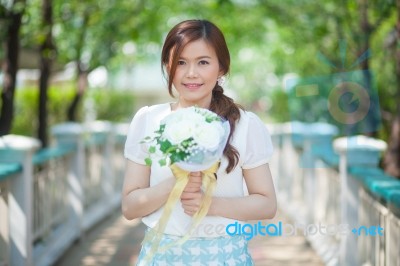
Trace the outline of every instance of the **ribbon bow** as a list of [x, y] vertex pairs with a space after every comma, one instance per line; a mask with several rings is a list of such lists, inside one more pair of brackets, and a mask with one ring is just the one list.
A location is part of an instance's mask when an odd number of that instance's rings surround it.
[[[147, 233], [141, 245], [151, 242], [151, 247], [144, 261], [150, 260], [158, 250], [162, 236], [173, 208], [181, 195], [188, 182], [190, 172], [182, 169], [174, 163], [170, 167], [176, 179], [176, 182], [169, 196], [158, 224]], [[180, 245], [187, 241], [197, 226], [206, 215], [211, 204], [212, 194], [216, 186], [216, 182], [217, 178], [216, 173], [221, 163], [218, 161], [209, 168], [205, 170], [201, 171], [202, 175], [202, 183], [205, 189], [203, 200], [198, 211], [193, 216], [193, 220], [190, 228], [186, 234], [182, 238], [177, 241], [160, 248], [162, 252], [175, 245]]]

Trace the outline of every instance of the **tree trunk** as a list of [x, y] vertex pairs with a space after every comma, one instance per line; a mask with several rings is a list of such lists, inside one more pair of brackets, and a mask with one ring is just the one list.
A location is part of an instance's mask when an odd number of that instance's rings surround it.
[[[364, 83], [364, 87], [370, 97], [370, 106], [363, 106], [363, 103], [359, 103], [361, 104], [360, 108], [369, 108], [367, 115], [364, 122], [364, 128], [359, 129], [360, 131], [369, 136], [373, 137], [377, 137], [377, 131], [379, 122], [377, 116], [378, 107], [374, 105], [376, 97], [375, 96], [372, 87], [372, 76], [369, 67], [369, 58], [366, 56], [364, 60], [360, 64], [361, 70], [363, 70]], [[370, 42], [371, 36], [373, 32], [373, 28], [369, 20], [368, 15], [368, 0], [359, 0], [360, 8], [360, 24], [361, 32], [360, 47], [359, 56], [361, 56], [370, 49]]]
[[[21, 25], [21, 21], [24, 9], [15, 11], [13, 9], [8, 17], [8, 21], [9, 21], [6, 38], [6, 52], [5, 59], [3, 65], [4, 81], [3, 86], [3, 90], [1, 94], [2, 103], [0, 113], [0, 136], [6, 135], [10, 132], [12, 124], [14, 113], [14, 99], [16, 83], [16, 77], [18, 69], [19, 46], [19, 33]], [[14, 5], [23, 5], [25, 8], [25, 0], [21, 0], [19, 1], [15, 1]]]
[[88, 81], [87, 78], [89, 73], [88, 66], [85, 66], [81, 60], [81, 56], [82, 52], [89, 22], [90, 14], [91, 16], [90, 9], [86, 9], [83, 15], [83, 22], [81, 26], [81, 30], [79, 35], [78, 42], [75, 48], [77, 52], [76, 54], [77, 78], [77, 88], [76, 93], [73, 100], [69, 106], [67, 112], [67, 117], [68, 121], [77, 121], [77, 113], [79, 104], [84, 95], [84, 93], [88, 85]]
[[52, 38], [52, 28], [53, 24], [52, 9], [52, 0], [43, 0], [42, 12], [43, 16], [43, 33], [45, 37], [44, 41], [40, 46], [40, 73], [39, 90], [39, 120], [38, 137], [41, 142], [43, 147], [46, 147], [48, 144], [48, 136], [47, 131], [48, 125], [47, 121], [48, 116], [47, 111], [47, 103], [48, 97], [47, 93], [49, 84], [49, 77], [50, 79], [52, 61], [55, 53]]
[[[383, 165], [385, 172], [396, 177], [400, 178], [400, 107], [398, 103], [397, 106], [396, 113], [392, 124], [391, 133], [388, 143], [388, 148], [384, 156]], [[396, 70], [397, 90], [395, 102], [400, 103], [400, 50], [399, 46], [400, 42], [400, 0], [397, 0], [397, 22], [396, 29], [397, 41], [397, 45], [395, 49]]]
[[78, 79], [77, 86], [77, 90], [73, 100], [69, 106], [67, 116], [68, 114], [68, 121], [77, 121], [77, 112], [79, 104], [81, 101], [84, 95], [84, 93], [88, 85], [88, 81], [87, 78], [88, 74], [86, 71], [82, 71], [78, 66], [78, 76], [77, 81]]

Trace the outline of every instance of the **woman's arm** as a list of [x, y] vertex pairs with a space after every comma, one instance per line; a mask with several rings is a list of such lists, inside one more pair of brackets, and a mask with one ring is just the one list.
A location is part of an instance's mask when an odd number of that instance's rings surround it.
[[150, 181], [150, 167], [136, 163], [128, 159], [126, 165], [122, 195], [122, 210], [124, 217], [130, 220], [136, 218], [145, 216], [155, 211], [164, 205], [175, 183], [175, 178], [171, 177], [152, 187], [149, 187]]
[[[249, 194], [248, 196], [231, 198], [221, 197], [213, 197], [211, 205], [208, 214], [210, 216], [220, 216], [237, 220], [257, 220], [270, 219], [274, 217], [277, 209], [277, 202], [272, 178], [268, 164], [265, 164], [252, 169], [244, 169], [243, 174], [245, 179]], [[196, 212], [202, 199], [202, 192], [190, 193], [183, 192], [181, 199], [183, 208], [187, 214], [192, 215]]]
[[256, 220], [271, 219], [275, 216], [277, 208], [277, 204], [274, 186], [273, 183], [272, 178], [268, 164], [265, 164], [252, 169], [243, 169], [244, 180], [245, 179], [249, 194], [248, 196], [237, 198], [213, 198], [209, 213], [208, 215], [219, 216], [243, 221], [248, 220]]

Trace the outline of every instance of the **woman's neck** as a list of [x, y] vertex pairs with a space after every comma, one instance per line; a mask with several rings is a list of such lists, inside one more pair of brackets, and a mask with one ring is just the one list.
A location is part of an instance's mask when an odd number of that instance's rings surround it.
[[205, 104], [189, 103], [182, 103], [181, 101], [177, 101], [177, 102], [171, 104], [171, 110], [173, 111], [177, 110], [181, 108], [185, 108], [193, 106], [197, 106], [201, 108], [209, 109], [210, 105], [211, 104]]

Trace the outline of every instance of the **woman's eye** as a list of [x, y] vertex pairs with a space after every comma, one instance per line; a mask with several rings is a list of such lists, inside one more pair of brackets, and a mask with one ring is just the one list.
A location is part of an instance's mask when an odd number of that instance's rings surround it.
[[178, 63], [178, 65], [184, 65], [185, 63], [185, 61], [181, 60], [179, 60]]
[[201, 65], [205, 65], [209, 64], [209, 62], [205, 60], [202, 60], [198, 63]]

